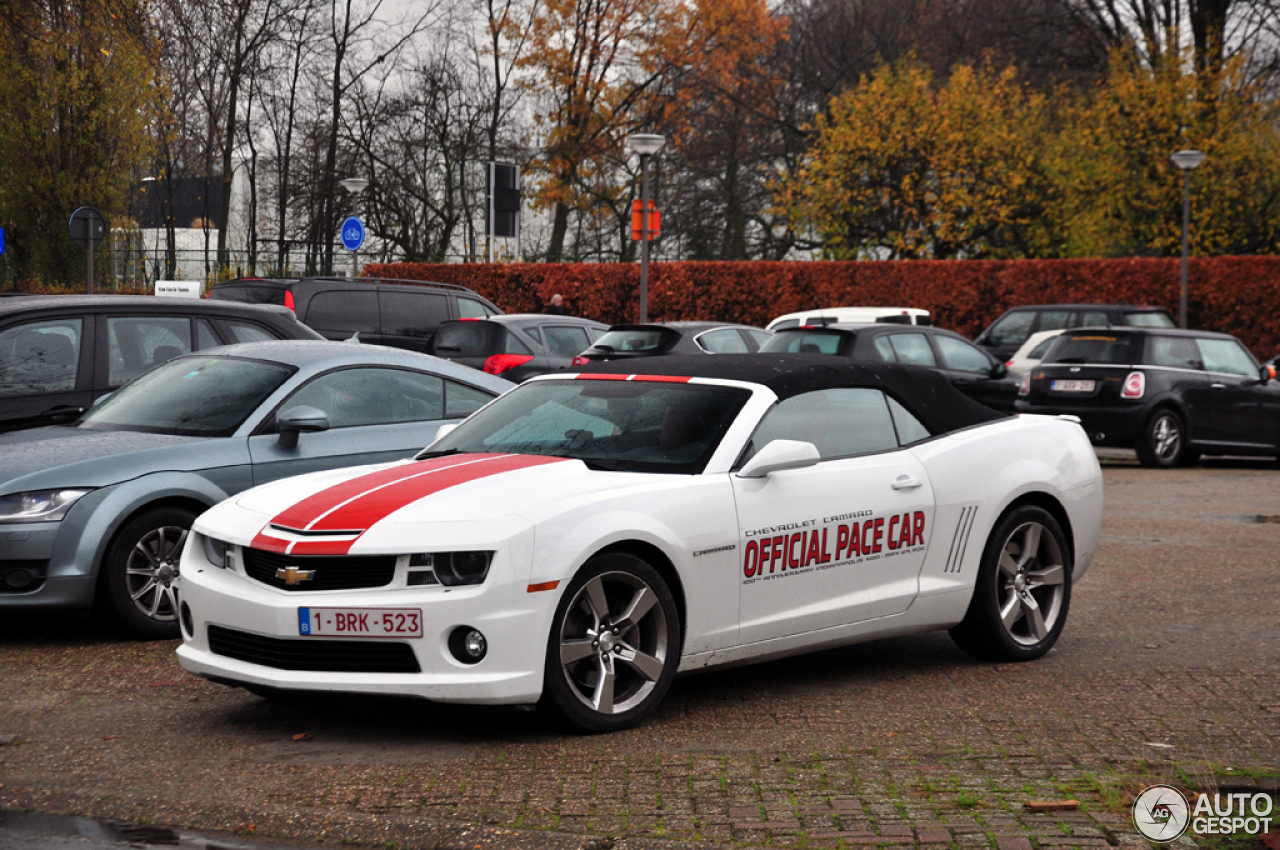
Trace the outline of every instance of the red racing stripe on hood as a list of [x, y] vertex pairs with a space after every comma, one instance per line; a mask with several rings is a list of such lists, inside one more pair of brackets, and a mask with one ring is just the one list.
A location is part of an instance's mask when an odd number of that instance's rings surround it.
[[257, 536], [251, 545], [257, 549], [299, 555], [346, 554], [356, 538], [340, 540], [313, 540], [292, 542], [274, 537], [271, 525], [304, 531], [322, 532], [351, 531], [358, 535], [393, 512], [413, 502], [452, 487], [504, 473], [560, 461], [565, 458], [530, 455], [468, 454], [427, 460], [383, 470], [346, 481], [307, 497], [275, 517]]

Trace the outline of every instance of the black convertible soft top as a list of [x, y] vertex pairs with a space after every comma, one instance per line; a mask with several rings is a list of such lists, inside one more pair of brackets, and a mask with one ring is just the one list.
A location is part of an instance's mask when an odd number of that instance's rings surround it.
[[840, 387], [877, 387], [895, 397], [914, 413], [932, 434], [944, 433], [1004, 418], [1010, 415], [993, 410], [956, 390], [941, 372], [922, 367], [854, 362], [836, 355], [775, 353], [668, 356], [593, 363], [579, 369], [584, 374], [626, 374], [701, 377], [754, 383], [766, 386], [782, 399], [817, 390]]

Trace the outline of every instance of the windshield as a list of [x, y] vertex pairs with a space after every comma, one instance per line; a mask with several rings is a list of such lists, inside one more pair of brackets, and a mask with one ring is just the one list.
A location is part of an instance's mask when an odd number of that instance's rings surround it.
[[172, 360], [148, 372], [122, 387], [80, 419], [77, 427], [101, 430], [127, 430], [180, 435], [229, 436], [246, 420], [258, 406], [293, 374], [295, 368], [276, 363], [225, 357], [190, 356]]
[[1080, 363], [1122, 365], [1129, 365], [1135, 362], [1135, 337], [1131, 335], [1093, 333], [1082, 335], [1063, 335], [1057, 338], [1042, 361], [1042, 365], [1053, 363]]
[[654, 380], [617, 380], [575, 379], [559, 381], [538, 381], [518, 387], [485, 407], [418, 457], [422, 458], [456, 452], [535, 454], [581, 459], [594, 469], [695, 474], [703, 469], [736, 415], [751, 394], [745, 389]]

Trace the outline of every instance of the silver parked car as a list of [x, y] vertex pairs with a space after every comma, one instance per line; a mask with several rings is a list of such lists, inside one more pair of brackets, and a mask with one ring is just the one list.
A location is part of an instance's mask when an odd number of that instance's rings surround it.
[[0, 435], [0, 609], [93, 609], [133, 635], [150, 638], [178, 637], [177, 585], [179, 556], [193, 519], [209, 507], [251, 486], [293, 475], [405, 458], [433, 441], [441, 425], [456, 423], [513, 385], [506, 380], [427, 355], [387, 347], [323, 341], [277, 341], [226, 346], [179, 357], [149, 371], [102, 400], [75, 423]]

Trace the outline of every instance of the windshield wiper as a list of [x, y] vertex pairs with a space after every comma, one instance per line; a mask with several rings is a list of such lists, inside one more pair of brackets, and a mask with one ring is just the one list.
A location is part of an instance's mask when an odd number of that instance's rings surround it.
[[581, 460], [589, 469], [597, 471], [630, 471], [630, 465], [624, 461], [609, 459], [592, 459], [577, 457], [573, 459]]
[[460, 447], [433, 451], [424, 451], [415, 456], [414, 461], [423, 460], [447, 456], [462, 453], [463, 451]]

